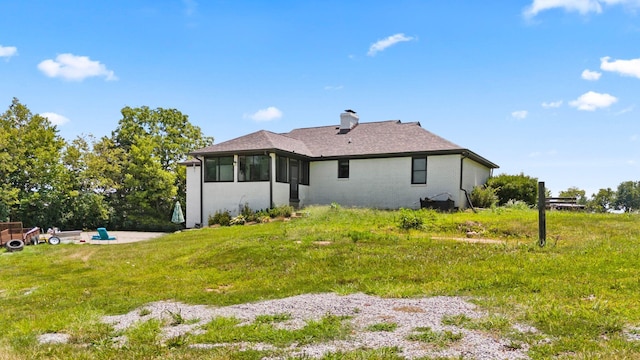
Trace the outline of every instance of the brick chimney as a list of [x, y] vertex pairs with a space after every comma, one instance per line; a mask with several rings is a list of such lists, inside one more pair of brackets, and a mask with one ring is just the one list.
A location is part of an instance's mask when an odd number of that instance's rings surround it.
[[343, 113], [340, 114], [340, 133], [344, 134], [348, 132], [356, 126], [358, 125], [359, 117], [356, 112], [350, 109], [346, 109]]

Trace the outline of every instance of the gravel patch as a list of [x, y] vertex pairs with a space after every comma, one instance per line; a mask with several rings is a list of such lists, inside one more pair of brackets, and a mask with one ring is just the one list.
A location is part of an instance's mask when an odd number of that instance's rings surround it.
[[68, 343], [71, 337], [70, 335], [61, 333], [45, 333], [47, 334], [42, 334], [38, 336], [38, 342], [41, 344], [61, 344]]
[[[218, 308], [200, 305], [189, 305], [168, 301], [154, 302], [123, 315], [105, 316], [103, 322], [113, 325], [115, 330], [124, 330], [136, 324], [153, 318], [162, 320], [165, 325], [162, 330], [163, 339], [168, 339], [187, 334], [197, 334], [202, 332], [201, 327], [216, 317], [233, 317], [239, 319], [242, 325], [252, 323], [258, 315], [290, 314], [290, 319], [276, 325], [291, 330], [302, 328], [310, 320], [319, 320], [326, 315], [347, 316], [353, 331], [349, 339], [301, 346], [294, 344], [285, 349], [287, 356], [297, 356], [317, 358], [330, 353], [352, 351], [358, 349], [374, 349], [388, 347], [396, 347], [401, 350], [400, 355], [408, 359], [429, 356], [485, 360], [502, 359], [527, 359], [528, 345], [524, 342], [515, 347], [510, 339], [499, 338], [494, 334], [442, 324], [443, 316], [464, 315], [469, 318], [476, 319], [489, 316], [461, 297], [438, 297], [407, 299], [380, 298], [359, 293], [344, 296], [329, 294], [308, 294], [282, 299], [235, 305]], [[461, 339], [443, 348], [407, 339], [418, 327], [428, 327], [437, 332], [448, 331], [463, 334]], [[193, 344], [193, 348], [214, 348], [225, 347], [236, 349], [274, 350], [271, 344], [241, 342], [230, 344]], [[368, 326], [385, 322], [398, 324], [394, 331], [368, 331]], [[514, 324], [512, 332], [537, 333], [535, 328], [526, 325]], [[172, 327], [171, 323], [177, 313], [180, 317], [180, 323]]]
[[631, 341], [640, 341], [640, 327], [631, 327], [623, 332], [628, 340]]

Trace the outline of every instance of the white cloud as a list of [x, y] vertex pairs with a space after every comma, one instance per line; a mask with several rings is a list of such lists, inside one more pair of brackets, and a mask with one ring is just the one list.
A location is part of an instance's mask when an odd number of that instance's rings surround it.
[[89, 77], [105, 77], [106, 81], [118, 80], [113, 71], [107, 69], [106, 66], [98, 61], [92, 61], [88, 56], [78, 56], [68, 53], [57, 55], [55, 60], [50, 59], [45, 60], [38, 64], [38, 69], [43, 72], [46, 76], [53, 77], [59, 77], [66, 80], [81, 81]]
[[252, 119], [259, 122], [269, 121], [281, 118], [283, 115], [282, 111], [275, 107], [272, 106], [265, 109], [258, 110], [258, 111], [252, 114], [245, 114], [244, 117]]
[[629, 60], [615, 60], [610, 62], [610, 57], [602, 57], [601, 60], [601, 69], [605, 71], [617, 72], [621, 75], [626, 76], [630, 76], [640, 78], [640, 58], [633, 59]]
[[383, 51], [387, 48], [400, 42], [405, 42], [414, 40], [414, 37], [406, 37], [403, 33], [400, 33], [390, 36], [385, 39], [380, 40], [370, 46], [369, 50], [367, 54], [369, 56], [375, 56], [376, 53]]
[[39, 115], [48, 119], [53, 125], [60, 126], [65, 124], [71, 121], [67, 118], [61, 115], [54, 113], [50, 112], [40, 113]]
[[528, 18], [534, 17], [540, 12], [556, 8], [562, 8], [567, 11], [576, 11], [583, 15], [592, 12], [599, 13], [603, 10], [600, 4], [597, 0], [534, 0], [532, 4], [524, 10], [524, 16]]
[[582, 73], [581, 75], [582, 79], [590, 81], [598, 81], [602, 74], [599, 72], [595, 71], [591, 71], [587, 69], [585, 69]]
[[617, 102], [618, 100], [617, 98], [609, 94], [603, 94], [590, 91], [580, 96], [578, 99], [570, 102], [570, 106], [575, 107], [579, 110], [588, 111], [593, 111], [599, 108], [606, 108]]
[[533, 0], [531, 5], [524, 9], [523, 14], [526, 18], [530, 18], [534, 17], [539, 13], [543, 11], [557, 8], [561, 8], [569, 12], [577, 12], [583, 15], [590, 13], [602, 13], [602, 4], [610, 6], [617, 5], [622, 5], [629, 8], [633, 8], [640, 7], [640, 0]]
[[561, 100], [557, 101], [549, 102], [543, 102], [541, 105], [542, 107], [546, 109], [553, 108], [559, 108], [561, 105], [562, 107], [563, 101]]
[[518, 110], [520, 111], [515, 111], [511, 113], [512, 117], [516, 119], [521, 120], [525, 119], [528, 115], [528, 111], [524, 110]]
[[17, 54], [17, 48], [12, 46], [9, 46], [5, 47], [1, 45], [0, 46], [0, 57], [5, 57], [9, 58]]
[[639, 135], [635, 134], [631, 136], [630, 137], [630, 141], [634, 142], [638, 140], [638, 136]]
[[329, 91], [334, 90], [339, 90], [343, 89], [343, 85], [339, 85], [337, 86], [325, 86], [324, 89], [325, 90]]

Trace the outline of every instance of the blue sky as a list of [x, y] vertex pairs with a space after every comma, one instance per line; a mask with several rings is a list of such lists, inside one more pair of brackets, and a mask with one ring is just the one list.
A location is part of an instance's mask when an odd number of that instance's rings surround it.
[[109, 135], [117, 126], [123, 106], [175, 108], [189, 116], [190, 121], [219, 142], [262, 129], [283, 133], [295, 128], [337, 124], [343, 109], [356, 109], [362, 122], [399, 119], [404, 122], [419, 121], [423, 127], [500, 165], [496, 173], [525, 174], [539, 178], [555, 193], [575, 185], [591, 194], [601, 188], [616, 188], [621, 181], [640, 180], [640, 0], [378, 1], [323, 0], [319, 1], [112, 0], [108, 1], [1, 0], [0, 9], [0, 111], [5, 111], [15, 96], [33, 112], [46, 115], [69, 141], [80, 134]]

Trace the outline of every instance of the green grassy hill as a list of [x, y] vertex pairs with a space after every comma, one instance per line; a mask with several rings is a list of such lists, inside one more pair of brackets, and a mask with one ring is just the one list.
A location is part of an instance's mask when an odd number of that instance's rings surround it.
[[[537, 246], [537, 211], [498, 208], [477, 213], [441, 214], [429, 211], [382, 211], [333, 207], [318, 207], [304, 210], [305, 217], [262, 224], [185, 231], [144, 242], [109, 246], [71, 245], [25, 247], [24, 251], [0, 256], [0, 333], [0, 359], [70, 358], [81, 359], [136, 358], [144, 359], [259, 358], [264, 354], [250, 352], [229, 354], [193, 350], [186, 346], [188, 339], [168, 347], [151, 338], [118, 349], [109, 344], [116, 331], [99, 321], [102, 316], [125, 313], [155, 300], [174, 300], [191, 304], [228, 305], [309, 293], [333, 292], [343, 294], [359, 292], [386, 297], [421, 297], [437, 295], [463, 295], [488, 311], [512, 321], [532, 325], [550, 337], [542, 343], [529, 338], [531, 358], [596, 358], [619, 359], [640, 358], [640, 341], [632, 340], [640, 331], [640, 215], [624, 215], [547, 212], [547, 247]], [[65, 333], [71, 336], [70, 344], [38, 345], [37, 336], [46, 333]], [[363, 352], [346, 355], [354, 358], [397, 357]], [[470, 237], [501, 240], [496, 243], [476, 243], [459, 240]], [[400, 225], [423, 222], [420, 229], [403, 230]]]

